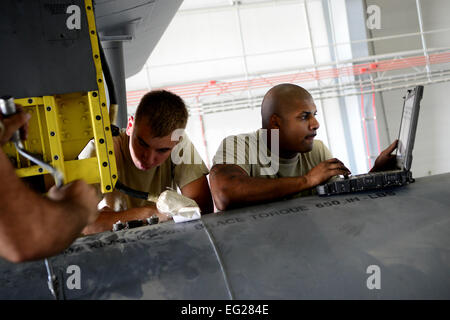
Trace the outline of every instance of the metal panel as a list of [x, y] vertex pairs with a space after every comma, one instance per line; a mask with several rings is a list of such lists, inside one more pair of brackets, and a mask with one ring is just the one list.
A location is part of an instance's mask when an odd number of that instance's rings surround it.
[[[202, 220], [178, 224], [171, 222], [112, 233], [108, 232], [78, 239], [68, 250], [51, 259], [67, 299], [226, 299], [230, 297], [238, 299], [305, 299], [314, 298], [337, 299], [450, 299], [450, 174], [420, 178], [405, 187], [370, 193], [336, 196], [324, 199], [313, 196], [240, 209], [203, 216]], [[42, 261], [14, 265], [0, 260], [0, 299], [50, 299], [44, 267]], [[66, 270], [72, 264], [81, 268], [81, 289], [70, 290], [66, 285], [71, 275]], [[368, 289], [367, 282], [371, 274], [366, 271], [372, 265], [380, 266], [381, 289]]]
[[[83, 0], [25, 0], [21, 1], [9, 0], [2, 0], [0, 4], [0, 62], [2, 73], [0, 80], [0, 92], [18, 98], [97, 90], [95, 69], [92, 59], [89, 31]], [[72, 14], [67, 12], [67, 8], [71, 5], [77, 5], [80, 9], [80, 29], [68, 29], [66, 22]]]

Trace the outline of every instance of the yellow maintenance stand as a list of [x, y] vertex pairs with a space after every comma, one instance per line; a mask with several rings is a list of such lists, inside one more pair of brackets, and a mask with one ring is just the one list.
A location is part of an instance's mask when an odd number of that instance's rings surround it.
[[[85, 62], [92, 65], [95, 70], [96, 88], [91, 86], [94, 90], [28, 97], [16, 98], [15, 103], [22, 105], [26, 112], [32, 115], [29, 125], [28, 139], [24, 143], [25, 149], [40, 159], [50, 164], [64, 174], [64, 183], [68, 183], [77, 179], [82, 179], [91, 184], [100, 183], [103, 194], [112, 191], [117, 180], [117, 173], [111, 129], [106, 97], [99, 44], [96, 28], [92, 0], [79, 0], [79, 10], [58, 6], [38, 8], [41, 12], [50, 15], [49, 22], [52, 18], [54, 23], [60, 25], [60, 21], [65, 22], [71, 19], [75, 21], [75, 28], [57, 34], [52, 34], [54, 29], [44, 25], [43, 29], [46, 43], [54, 51], [55, 41], [60, 41], [62, 50], [68, 46], [73, 45], [88, 33], [90, 40], [90, 61]], [[19, 155], [12, 144], [8, 143], [3, 149], [16, 167], [16, 172], [19, 177], [28, 177], [48, 174], [47, 171]], [[77, 161], [77, 156], [91, 139], [94, 139], [97, 152], [96, 157]], [[76, 29], [77, 17], [82, 22], [79, 29]], [[57, 65], [53, 67], [65, 69], [66, 65]], [[71, 75], [67, 74], [67, 80], [72, 82]], [[1, 86], [9, 89], [7, 82]], [[34, 0], [29, 6], [36, 5]], [[31, 7], [30, 12], [37, 10]], [[62, 38], [54, 40], [55, 36]], [[8, 94], [7, 91], [0, 94]]]

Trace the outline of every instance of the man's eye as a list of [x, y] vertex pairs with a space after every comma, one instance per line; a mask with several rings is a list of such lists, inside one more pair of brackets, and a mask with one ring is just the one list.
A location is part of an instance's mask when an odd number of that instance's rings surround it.
[[144, 147], [148, 147], [147, 146], [143, 141], [139, 140], [139, 144]]
[[171, 150], [169, 148], [165, 148], [163, 149], [158, 149], [157, 152], [161, 153], [165, 153]]

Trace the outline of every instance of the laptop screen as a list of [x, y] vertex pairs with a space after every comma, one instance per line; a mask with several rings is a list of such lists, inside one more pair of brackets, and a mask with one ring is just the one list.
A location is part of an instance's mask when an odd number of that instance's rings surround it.
[[411, 166], [412, 158], [412, 152], [414, 144], [416, 129], [417, 125], [417, 121], [421, 97], [422, 99], [423, 86], [418, 86], [413, 90], [409, 90], [407, 95], [405, 98], [401, 123], [400, 127], [398, 147], [397, 150], [397, 164], [399, 168], [409, 170]]

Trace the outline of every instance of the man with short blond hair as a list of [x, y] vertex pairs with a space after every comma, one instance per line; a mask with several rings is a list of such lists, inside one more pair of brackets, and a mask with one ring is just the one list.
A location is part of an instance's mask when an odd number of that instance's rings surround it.
[[[138, 106], [134, 117], [130, 116], [126, 130], [122, 130], [119, 135], [113, 138], [119, 180], [128, 187], [140, 191], [147, 192], [152, 196], [156, 197], [168, 188], [180, 189], [182, 194], [196, 201], [203, 213], [213, 212], [213, 205], [207, 178], [208, 170], [203, 161], [196, 162], [192, 159], [202, 159], [186, 134], [182, 134], [179, 141], [175, 134], [186, 127], [188, 116], [188, 111], [182, 99], [169, 91], [159, 90], [150, 92], [143, 96]], [[167, 220], [166, 216], [158, 213], [154, 204], [145, 200], [134, 198], [117, 191], [105, 194], [98, 208], [102, 210], [96, 222], [85, 229], [85, 233], [92, 233], [110, 230], [113, 224], [119, 220], [124, 221], [148, 218], [154, 214], [158, 215], [161, 221]], [[190, 152], [192, 161], [174, 162], [171, 152]], [[95, 146], [92, 140], [81, 153], [79, 159], [95, 156]], [[183, 159], [189, 158], [184, 154]]]

